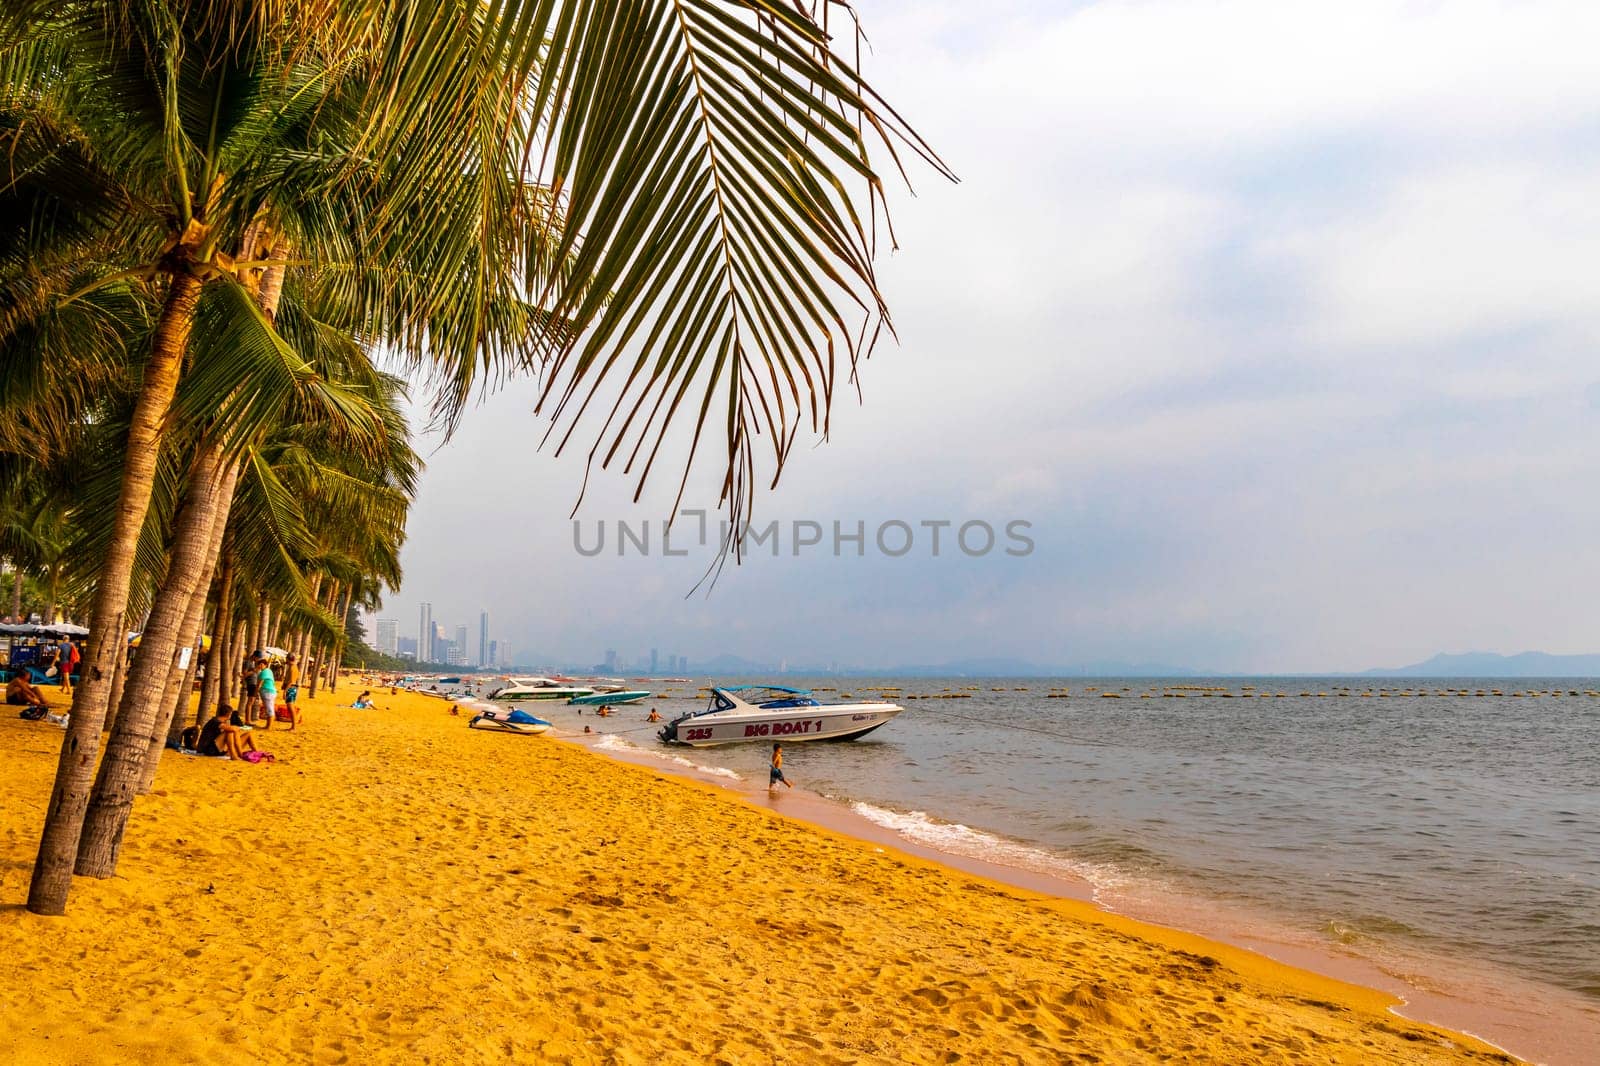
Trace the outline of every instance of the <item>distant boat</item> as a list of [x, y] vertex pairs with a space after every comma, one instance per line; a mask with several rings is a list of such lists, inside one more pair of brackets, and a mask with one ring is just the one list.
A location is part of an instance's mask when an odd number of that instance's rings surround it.
[[905, 710], [899, 705], [880, 701], [821, 705], [808, 690], [776, 686], [744, 685], [713, 689], [706, 708], [684, 714], [667, 723], [657, 734], [663, 742], [700, 747], [742, 742], [771, 742], [843, 741], [857, 739], [877, 729]]
[[535, 735], [547, 732], [553, 726], [550, 722], [517, 709], [483, 708], [468, 722], [469, 728], [495, 730]]
[[645, 690], [625, 690], [620, 689], [610, 691], [598, 690], [586, 695], [575, 696], [567, 701], [569, 705], [600, 705], [632, 703], [649, 697], [651, 693]]
[[567, 700], [591, 694], [596, 690], [590, 686], [565, 684], [547, 677], [510, 677], [507, 684], [488, 695], [488, 699], [499, 701]]

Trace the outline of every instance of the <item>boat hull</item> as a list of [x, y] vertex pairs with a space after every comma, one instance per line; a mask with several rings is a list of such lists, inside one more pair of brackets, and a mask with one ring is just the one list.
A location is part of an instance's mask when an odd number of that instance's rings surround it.
[[650, 697], [651, 693], [643, 690], [606, 693], [597, 692], [573, 697], [566, 701], [571, 705], [605, 705], [633, 703]]
[[592, 694], [592, 690], [584, 688], [531, 689], [497, 692], [484, 698], [498, 702], [528, 702], [550, 700], [560, 700], [567, 701], [575, 698]]
[[741, 709], [689, 717], [669, 723], [658, 735], [664, 742], [694, 747], [709, 747], [737, 743], [761, 742], [802, 743], [818, 741], [845, 741], [857, 739], [881, 727], [903, 711], [897, 704], [823, 705], [777, 712]]

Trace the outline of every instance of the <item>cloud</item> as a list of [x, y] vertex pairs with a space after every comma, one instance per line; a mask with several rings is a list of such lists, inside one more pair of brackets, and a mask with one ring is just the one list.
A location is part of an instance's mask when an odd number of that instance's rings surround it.
[[[994, 4], [874, 2], [859, 6], [873, 43], [868, 73], [964, 178], [953, 188], [918, 175], [916, 198], [894, 197], [899, 250], [881, 268], [901, 336], [862, 367], [864, 404], [841, 398], [828, 445], [797, 452], [764, 516], [832, 520], [1030, 518], [1039, 547], [1028, 559], [760, 557], [725, 575], [710, 598], [682, 598], [708, 561], [576, 556], [566, 515], [582, 482], [582, 459], [535, 454], [530, 388], [519, 384], [483, 408], [432, 464], [412, 523], [401, 629], [426, 597], [441, 617], [470, 619], [487, 604], [502, 635], [553, 660], [581, 661], [610, 646], [871, 664], [1007, 653], [1050, 662], [1109, 656], [1238, 669], [1311, 670], [1407, 661], [1450, 647], [1600, 649], [1600, 630], [1570, 591], [1600, 577], [1592, 548], [1600, 529], [1589, 483], [1600, 457], [1595, 427], [1600, 167], [1600, 6], [1574, 3], [1363, 2], [1311, 5], [1237, 0]], [[660, 517], [676, 485], [656, 484], [635, 508], [630, 480], [597, 472], [583, 508], [589, 519]], [[715, 509], [714, 479], [691, 483], [691, 501]]]

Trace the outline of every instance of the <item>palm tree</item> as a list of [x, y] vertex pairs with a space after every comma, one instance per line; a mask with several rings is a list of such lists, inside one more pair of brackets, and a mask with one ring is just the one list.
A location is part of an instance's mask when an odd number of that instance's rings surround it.
[[[649, 477], [669, 424], [694, 413], [685, 480], [709, 419], [728, 427], [721, 493], [737, 522], [748, 516], [758, 467], [755, 437], [767, 435], [774, 478], [805, 415], [824, 434], [840, 356], [851, 371], [887, 319], [871, 266], [882, 183], [867, 149], [896, 137], [928, 154], [829, 43], [826, 1], [812, 14], [759, 0], [645, 0], [485, 4], [463, 0], [420, 0], [403, 6], [334, 0], [181, 4], [153, 0], [24, 0], [0, 18], [0, 142], [11, 173], [0, 194], [0, 303], [52, 303], [77, 294], [65, 284], [66, 265], [90, 259], [145, 287], [158, 306], [128, 431], [115, 523], [98, 577], [91, 625], [102, 635], [121, 630], [166, 419], [206, 300], [226, 306], [209, 320], [219, 332], [271, 332], [240, 292], [239, 273], [262, 264], [228, 256], [264, 212], [291, 237], [297, 260], [336, 276], [362, 311], [361, 337], [388, 342], [404, 364], [438, 385], [438, 418], [452, 426], [476, 390], [551, 353], [545, 400], [569, 437], [604, 381], [621, 374], [621, 395], [603, 420], [591, 458]], [[39, 914], [63, 911], [118, 641], [93, 644], [60, 762], [28, 905]], [[240, 400], [264, 419], [268, 405]]]
[[[237, 383], [207, 428], [191, 460], [188, 495], [174, 532], [172, 555], [141, 644], [95, 783], [79, 840], [76, 873], [111, 877], [135, 795], [150, 789], [164, 743], [176, 719], [188, 667], [172, 663], [179, 649], [193, 648], [199, 640], [209, 587], [236, 494], [265, 493], [265, 500], [234, 535], [248, 558], [266, 562], [279, 615], [286, 604], [300, 611], [306, 604], [305, 583], [293, 558], [310, 536], [301, 515], [303, 495], [284, 483], [274, 464], [302, 454], [283, 443], [283, 423], [295, 414], [297, 439], [314, 436], [322, 450], [346, 454], [353, 465], [364, 456], [412, 455], [397, 404], [397, 382], [374, 371], [363, 354], [351, 342], [338, 343], [312, 321], [305, 342], [322, 366], [301, 363], [297, 372], [318, 385], [310, 400], [296, 403], [295, 392], [274, 392], [280, 402], [275, 416], [262, 425], [247, 419], [248, 437], [241, 453], [233, 455], [235, 399], [248, 389], [248, 379]], [[269, 325], [278, 311], [283, 266], [273, 266], [262, 280], [263, 316]], [[206, 333], [199, 332], [191, 357], [197, 366], [249, 365], [205, 350]], [[359, 516], [348, 509], [336, 518], [368, 533], [380, 527], [374, 515]], [[352, 479], [342, 495], [372, 501], [373, 485]], [[402, 530], [409, 496], [398, 496], [387, 508]], [[183, 383], [174, 411], [194, 411], [182, 393], [201, 379], [198, 372]], [[263, 534], [268, 542], [251, 551], [252, 534]], [[335, 382], [329, 372], [353, 379]]]

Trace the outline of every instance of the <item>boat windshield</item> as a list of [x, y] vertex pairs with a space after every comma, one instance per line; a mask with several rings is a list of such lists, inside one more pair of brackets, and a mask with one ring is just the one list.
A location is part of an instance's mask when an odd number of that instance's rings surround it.
[[675, 722], [723, 711], [735, 710], [738, 706], [728, 694], [733, 694], [745, 704], [768, 710], [780, 710], [788, 708], [806, 708], [820, 706], [808, 690], [796, 689], [780, 686], [732, 686], [725, 689], [713, 689], [707, 704], [703, 709], [680, 716]]
[[[798, 689], [781, 686], [737, 686], [724, 690], [735, 695], [738, 699], [746, 703], [766, 709], [774, 709], [812, 707], [819, 705], [808, 690]], [[732, 707], [733, 703], [729, 702], [726, 709]]]

